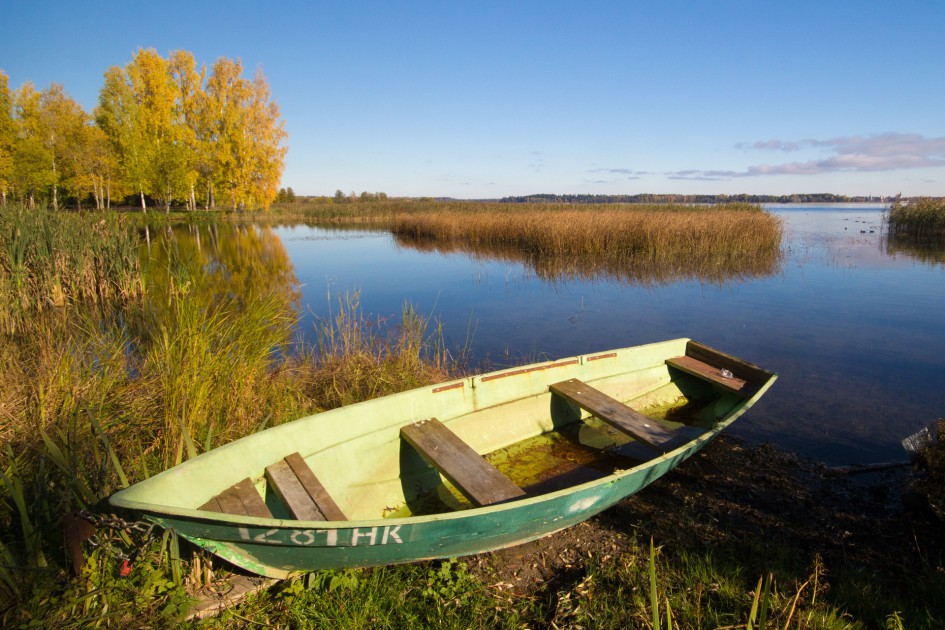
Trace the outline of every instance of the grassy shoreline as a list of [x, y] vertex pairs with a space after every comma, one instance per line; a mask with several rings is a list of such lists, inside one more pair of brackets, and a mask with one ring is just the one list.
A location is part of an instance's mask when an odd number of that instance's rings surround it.
[[[289, 353], [298, 286], [282, 245], [266, 225], [200, 224], [148, 244], [132, 225], [95, 216], [38, 214], [21, 228], [0, 233], [1, 281], [12, 287], [18, 273], [30, 299], [16, 301], [9, 290], [0, 305], [16, 327], [0, 333], [0, 356], [10, 368], [0, 373], [4, 396], [0, 405], [0, 621], [9, 627], [124, 627], [130, 622], [161, 627], [176, 626], [191, 593], [227, 570], [166, 534], [143, 543], [130, 578], [118, 578], [114, 551], [133, 552], [142, 541], [132, 533], [101, 532], [103, 546], [85, 549], [86, 568], [75, 578], [70, 575], [62, 527], [64, 515], [95, 506], [112, 491], [225, 441], [315, 411], [447, 379], [461, 368], [451, 356], [436, 325], [405, 306], [400, 321], [386, 324], [360, 311], [357, 294], [332, 298], [334, 318], [321, 323], [318, 345]], [[233, 627], [271, 624], [303, 627], [361, 625], [438, 627], [648, 625], [654, 592], [665, 615], [667, 603], [679, 627], [744, 624], [758, 577], [772, 571], [779, 579], [771, 597], [772, 619], [784, 622], [803, 581], [818, 574], [819, 586], [806, 586], [793, 606], [804, 627], [878, 627], [898, 610], [909, 627], [934, 627], [945, 615], [928, 590], [942, 587], [942, 559], [926, 550], [911, 572], [876, 563], [833, 564], [837, 548], [816, 532], [794, 536], [765, 506], [772, 491], [789, 503], [796, 495], [777, 484], [797, 472], [792, 462], [779, 454], [712, 447], [699, 469], [687, 468], [588, 524], [529, 547], [462, 560], [358, 571], [323, 572], [282, 584], [207, 625]], [[799, 541], [830, 551], [825, 578], [810, 557], [792, 559]], [[891, 571], [873, 582], [831, 578], [848, 569], [854, 572]], [[110, 292], [70, 289], [55, 307], [56, 287], [121, 287], [120, 281], [136, 289]], [[664, 549], [654, 559], [656, 589], [650, 587], [648, 536]], [[798, 521], [816, 512], [817, 494], [796, 504]], [[743, 527], [725, 508], [756, 513], [755, 526]], [[30, 243], [58, 243], [53, 250], [10, 246], [10, 234]], [[758, 485], [732, 487], [735, 470]], [[852, 511], [865, 502], [851, 494], [843, 508]], [[908, 543], [896, 538], [896, 549], [915, 557]], [[504, 586], [528, 575], [532, 580], [518, 589]], [[88, 249], [96, 252], [93, 265], [77, 254]], [[111, 246], [85, 248], [92, 237]], [[560, 558], [541, 555], [558, 544]], [[827, 487], [826, 502], [843, 499]], [[915, 586], [913, 596], [895, 585]]]

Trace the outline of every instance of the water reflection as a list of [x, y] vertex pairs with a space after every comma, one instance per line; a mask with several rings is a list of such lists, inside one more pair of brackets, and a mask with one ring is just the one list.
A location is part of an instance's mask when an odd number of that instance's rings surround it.
[[142, 265], [147, 279], [149, 292], [156, 302], [168, 303], [172, 295], [181, 292], [199, 295], [209, 305], [234, 304], [240, 309], [264, 297], [275, 297], [285, 309], [295, 309], [301, 294], [293, 265], [280, 238], [270, 227], [244, 224], [215, 223], [206, 225], [187, 225], [150, 230], [161, 235], [143, 250]]
[[945, 240], [919, 241], [911, 237], [904, 235], [889, 234], [884, 243], [884, 253], [890, 256], [899, 256], [903, 255], [933, 265], [945, 265]]
[[523, 265], [541, 279], [549, 282], [570, 281], [611, 281], [645, 287], [665, 286], [682, 281], [693, 280], [718, 286], [774, 275], [780, 272], [782, 255], [778, 248], [765, 248], [751, 252], [714, 251], [707, 254], [684, 254], [655, 257], [648, 252], [615, 256], [611, 253], [558, 256], [525, 251], [520, 247], [503, 243], [472, 243], [467, 241], [447, 240], [395, 233], [394, 240], [398, 246], [415, 250], [419, 252], [444, 254], [461, 253], [480, 261], [504, 262]]

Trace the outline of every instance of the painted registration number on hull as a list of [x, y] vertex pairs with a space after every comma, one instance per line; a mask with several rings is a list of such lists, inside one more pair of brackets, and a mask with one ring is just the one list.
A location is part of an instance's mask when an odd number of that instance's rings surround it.
[[252, 533], [245, 527], [238, 528], [242, 540], [286, 546], [292, 545], [303, 546], [326, 546], [330, 547], [341, 546], [371, 546], [376, 545], [399, 544], [403, 543], [400, 533], [401, 526], [393, 526], [356, 528], [348, 529], [283, 529], [275, 528], [259, 533]]

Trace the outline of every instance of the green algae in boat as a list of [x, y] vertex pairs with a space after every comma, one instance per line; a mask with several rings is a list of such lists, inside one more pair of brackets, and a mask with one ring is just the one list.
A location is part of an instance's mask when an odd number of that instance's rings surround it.
[[540, 363], [475, 376], [371, 400], [296, 420], [246, 437], [203, 454], [111, 496], [112, 506], [133, 510], [247, 571], [277, 578], [318, 569], [379, 565], [469, 555], [524, 543], [581, 522], [643, 488], [691, 456], [753, 405], [777, 378], [774, 373], [686, 338]]

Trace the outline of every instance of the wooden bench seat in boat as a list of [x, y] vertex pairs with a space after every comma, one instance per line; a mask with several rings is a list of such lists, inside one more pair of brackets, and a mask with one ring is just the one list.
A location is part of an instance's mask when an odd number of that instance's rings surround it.
[[348, 519], [329, 494], [299, 453], [294, 453], [266, 468], [266, 475], [268, 482], [276, 494], [287, 507], [295, 519], [308, 521], [342, 521]]
[[[266, 468], [266, 476], [269, 484], [294, 517], [299, 520], [347, 520], [344, 514], [328, 494], [324, 487], [298, 453], [294, 453]], [[272, 518], [272, 513], [250, 479], [246, 478], [217, 495], [200, 507], [200, 509], [228, 514]]]
[[685, 356], [665, 359], [667, 365], [710, 382], [721, 389], [745, 398], [749, 398], [758, 392], [758, 383], [768, 382], [771, 373], [745, 361], [731, 356], [694, 341], [688, 341]]
[[577, 379], [570, 379], [549, 386], [550, 391], [572, 402], [618, 430], [632, 437], [639, 442], [661, 453], [668, 452], [701, 435], [705, 431], [693, 427], [681, 426], [674, 429], [667, 428], [612, 397]]
[[402, 438], [417, 450], [424, 459], [442, 473], [469, 501], [478, 506], [485, 506], [507, 501], [525, 496], [525, 492], [488, 462], [479, 454], [436, 418], [431, 418], [401, 427], [400, 433]]
[[250, 479], [246, 478], [217, 495], [198, 509], [229, 514], [270, 518], [273, 516], [261, 496]]

